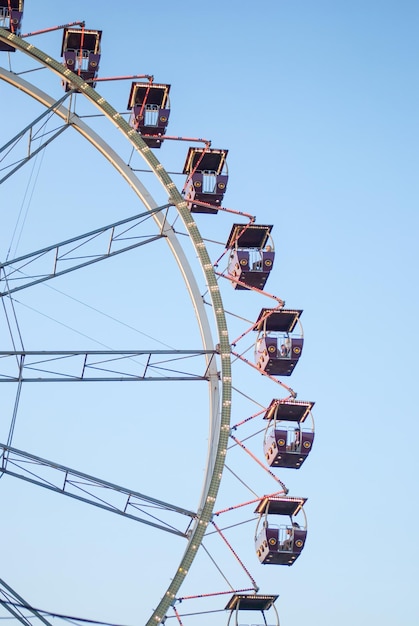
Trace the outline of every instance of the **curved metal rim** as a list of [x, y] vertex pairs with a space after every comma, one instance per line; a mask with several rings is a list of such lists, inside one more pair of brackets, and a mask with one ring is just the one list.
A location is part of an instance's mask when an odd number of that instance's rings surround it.
[[[231, 359], [227, 325], [222, 301], [215, 273], [204, 243], [186, 202], [165, 170], [153, 153], [140, 136], [112, 106], [91, 87], [79, 77], [71, 72], [60, 63], [32, 45], [0, 27], [0, 41], [4, 41], [36, 60], [69, 83], [81, 93], [109, 119], [123, 134], [144, 159], [169, 195], [181, 218], [193, 244], [205, 278], [212, 303], [218, 335], [219, 352], [221, 359], [221, 380], [222, 384], [221, 405], [221, 415], [214, 421], [216, 406], [211, 417], [210, 431], [210, 452], [207, 464], [207, 471], [198, 516], [179, 566], [165, 594], [148, 621], [147, 626], [161, 622], [172, 605], [194, 559], [211, 518], [222, 475], [229, 436], [231, 408]], [[211, 377], [212, 395], [218, 386], [217, 373]], [[204, 344], [208, 339], [201, 324], [201, 334]], [[185, 279], [185, 266], [179, 263]], [[125, 175], [128, 180], [129, 168], [125, 168]], [[143, 201], [142, 195], [136, 191]], [[199, 322], [203, 320], [198, 316]], [[187, 282], [190, 293], [190, 286]]]

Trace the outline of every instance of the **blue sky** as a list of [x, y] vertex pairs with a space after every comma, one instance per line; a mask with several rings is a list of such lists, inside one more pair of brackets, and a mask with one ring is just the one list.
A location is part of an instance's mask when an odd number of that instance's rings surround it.
[[[371, 624], [416, 626], [419, 617], [415, 597], [418, 572], [417, 507], [417, 365], [418, 99], [418, 3], [410, 1], [275, 0], [215, 2], [202, 8], [192, 2], [125, 5], [120, 11], [97, 0], [67, 4], [26, 0], [23, 33], [84, 19], [88, 28], [103, 30], [100, 76], [153, 74], [156, 81], [171, 84], [170, 136], [209, 138], [214, 148], [228, 148], [229, 182], [224, 205], [256, 216], [259, 223], [272, 224], [277, 257], [266, 290], [284, 299], [289, 308], [303, 309], [304, 352], [293, 376], [286, 380], [303, 400], [315, 401], [316, 438], [312, 453], [300, 471], [278, 473], [293, 495], [307, 497], [308, 539], [303, 554], [293, 568], [260, 566], [253, 551], [253, 524], [239, 527], [230, 540], [264, 593], [280, 594], [277, 604], [282, 626]], [[127, 625], [145, 622], [173, 573], [184, 545], [120, 519], [3, 477], [0, 483], [7, 513], [2, 578], [32, 604], [47, 610]], [[206, 390], [169, 384], [158, 392], [124, 384], [103, 386], [98, 393], [83, 385], [33, 385], [23, 391], [16, 423], [14, 446], [187, 507], [198, 500], [206, 448]], [[16, 295], [15, 305], [26, 349], [156, 347], [159, 342], [181, 349], [200, 343], [194, 315], [177, 268], [164, 246], [157, 244]], [[141, 212], [142, 206], [90, 147], [66, 130], [32, 169], [30, 164], [1, 190], [4, 223], [0, 238], [2, 259], [11, 248], [18, 255]], [[241, 421], [282, 391], [239, 362], [234, 365], [232, 424]], [[39, 114], [41, 107], [0, 83], [1, 146]], [[247, 326], [237, 316], [253, 321], [268, 301], [254, 293], [233, 291], [226, 281], [221, 287], [233, 339]], [[195, 218], [214, 261], [225, 243], [235, 216], [221, 214]], [[185, 596], [226, 589], [204, 553], [196, 562], [185, 585]], [[261, 495], [276, 489], [258, 469], [232, 450], [231, 467]], [[181, 173], [189, 142], [167, 142], [156, 154], [168, 171]], [[99, 83], [97, 88], [118, 111], [125, 111], [131, 81]], [[33, 37], [33, 44], [59, 59], [62, 32]], [[226, 471], [219, 502], [233, 504], [247, 499]], [[63, 95], [58, 79], [43, 71], [27, 76], [57, 99]], [[7, 438], [14, 402], [13, 391], [4, 384], [1, 441]], [[91, 122], [130, 161], [130, 147], [111, 129], [92, 117]], [[231, 578], [247, 584], [222, 549], [207, 542]], [[226, 614], [184, 618], [184, 625], [227, 623]], [[18, 241], [11, 237], [22, 205], [27, 216]], [[10, 57], [11, 71], [23, 71], [29, 62], [18, 53]], [[165, 197], [149, 173], [142, 178], [163, 205]], [[223, 609], [226, 595], [207, 602], [213, 609]], [[2, 52], [2, 66], [9, 70], [9, 57]], [[181, 187], [185, 177], [173, 175]]]

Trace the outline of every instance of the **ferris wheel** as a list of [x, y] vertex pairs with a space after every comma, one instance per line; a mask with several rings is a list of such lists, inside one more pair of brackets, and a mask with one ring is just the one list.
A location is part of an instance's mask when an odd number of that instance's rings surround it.
[[[299, 469], [310, 452], [314, 438], [311, 409], [314, 403], [296, 401], [296, 394], [281, 378], [292, 374], [302, 353], [301, 310], [286, 309], [283, 300], [264, 291], [276, 257], [270, 225], [258, 225], [252, 216], [222, 207], [228, 181], [227, 152], [201, 139], [187, 151], [182, 171], [184, 181], [180, 190], [156, 156], [156, 150], [186, 139], [168, 136], [170, 86], [146, 76], [132, 76], [127, 112], [121, 114], [98, 92], [101, 33], [78, 23], [62, 26], [61, 61], [33, 45], [21, 32], [23, 1], [0, 1], [0, 51], [18, 55], [32, 64], [29, 70], [0, 69], [0, 77], [11, 99], [22, 98], [25, 123], [13, 130], [1, 149], [3, 197], [10, 237], [1, 242], [0, 284], [4, 320], [1, 382], [5, 383], [9, 419], [3, 430], [1, 484], [12, 527], [18, 519], [33, 559], [42, 559], [34, 544], [39, 532], [61, 558], [72, 561], [75, 546], [86, 558], [81, 568], [105, 581], [110, 558], [124, 564], [129, 556], [128, 577], [133, 585], [157, 590], [140, 619], [150, 625], [174, 618], [183, 624], [177, 602], [225, 594], [232, 597], [220, 607], [237, 618], [239, 611], [268, 611], [277, 597], [262, 595], [252, 574], [220, 524], [223, 512], [235, 515], [250, 505], [256, 526], [252, 549], [260, 563], [292, 565], [300, 555], [306, 540], [305, 498], [292, 497], [274, 470], [281, 468]], [[221, 594], [201, 592], [180, 597], [199, 553], [208, 553], [213, 535], [229, 548], [251, 585], [228, 584]], [[275, 487], [241, 502], [219, 495], [227, 458], [239, 451], [245, 454], [276, 482]], [[233, 387], [232, 364], [284, 389], [287, 397], [270, 399], [248, 417], [232, 425], [232, 399], [237, 392], [246, 401], [250, 398]], [[223, 282], [229, 287], [229, 299], [240, 290], [271, 300], [233, 339], [222, 294]], [[3, 605], [20, 622], [50, 621], [36, 600], [15, 588], [5, 572], [0, 576]], [[220, 256], [214, 261], [194, 218], [196, 214], [233, 217], [230, 234], [222, 242]], [[259, 419], [262, 455], [259, 461], [238, 431]], [[15, 198], [39, 193], [36, 215]], [[88, 554], [96, 532], [107, 549]], [[32, 517], [26, 528], [22, 507], [27, 501]], [[53, 549], [45, 559], [48, 570], [53, 562]], [[208, 572], [200, 570], [193, 577], [205, 580]], [[37, 77], [40, 68], [47, 69], [48, 79]], [[98, 584], [97, 601], [104, 595]], [[9, 560], [17, 551], [11, 546]]]

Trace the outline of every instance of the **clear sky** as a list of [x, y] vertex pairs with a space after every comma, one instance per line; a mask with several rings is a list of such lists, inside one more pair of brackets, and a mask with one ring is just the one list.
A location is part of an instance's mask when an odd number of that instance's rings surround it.
[[[97, 0], [63, 3], [26, 0], [22, 33], [85, 19], [87, 28], [103, 30], [100, 77], [153, 74], [157, 82], [171, 84], [170, 136], [211, 139], [212, 147], [228, 149], [229, 182], [224, 206], [256, 216], [258, 223], [272, 224], [277, 259], [266, 290], [286, 301], [287, 307], [301, 309], [305, 341], [302, 358], [291, 378], [285, 380], [303, 400], [314, 401], [316, 436], [312, 453], [300, 470], [275, 471], [294, 496], [307, 497], [308, 542], [294, 567], [260, 566], [254, 552], [253, 507], [242, 514], [252, 522], [231, 529], [227, 537], [263, 593], [279, 594], [277, 606], [282, 626], [418, 625], [419, 619], [416, 597], [418, 570], [417, 442], [419, 435], [417, 402], [418, 298], [418, 41], [419, 5], [413, 0], [288, 0], [179, 2], [116, 4]], [[202, 383], [141, 384], [24, 384], [12, 446], [189, 509], [198, 503], [206, 454], [207, 392]], [[0, 484], [4, 527], [1, 577], [32, 605], [48, 611], [131, 626], [145, 623], [174, 573], [184, 546], [182, 540], [3, 475]], [[8, 319], [15, 313], [25, 350], [198, 348], [199, 336], [191, 305], [179, 272], [164, 242], [157, 242], [54, 281], [16, 293], [13, 308], [7, 303]], [[12, 258], [144, 211], [132, 192], [87, 143], [67, 130], [37, 158], [0, 187], [3, 226], [0, 233], [0, 258]], [[204, 594], [251, 586], [225, 546], [210, 536], [195, 563], [180, 595]], [[277, 485], [243, 454], [232, 448], [216, 509], [252, 499], [243, 482], [259, 495], [276, 491]], [[241, 363], [233, 363], [233, 425], [283, 395], [280, 388]], [[40, 114], [42, 107], [0, 82], [1, 147]], [[232, 340], [272, 301], [251, 292], [235, 292], [227, 282], [220, 280]], [[237, 215], [195, 216], [213, 262], [219, 257]], [[188, 142], [167, 142], [155, 153], [180, 187]], [[145, 167], [113, 128], [94, 117], [87, 119], [137, 170]], [[97, 84], [97, 89], [119, 112], [126, 112], [130, 80]], [[16, 388], [3, 384], [0, 441], [7, 440], [14, 410]], [[58, 78], [44, 70], [24, 75], [58, 100], [64, 94]], [[62, 32], [33, 36], [31, 43], [60, 60]], [[24, 55], [1, 53], [1, 66], [18, 73], [34, 66]], [[227, 623], [226, 612], [181, 618], [185, 626]], [[194, 603], [192, 611], [224, 609], [229, 594]], [[150, 173], [137, 173], [161, 205], [167, 200]], [[11, 346], [3, 309], [0, 335], [7, 351]], [[248, 441], [254, 453], [263, 456], [260, 434]], [[239, 437], [243, 439], [264, 426], [254, 420]], [[95, 115], [78, 97], [75, 111]], [[239, 623], [261, 623], [261, 618], [243, 616]], [[186, 600], [176, 607], [183, 613], [190, 612]]]

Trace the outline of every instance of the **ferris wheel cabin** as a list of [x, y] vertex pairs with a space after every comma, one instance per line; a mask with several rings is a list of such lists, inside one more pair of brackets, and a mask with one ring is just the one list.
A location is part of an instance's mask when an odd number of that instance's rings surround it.
[[[0, 0], [0, 27], [18, 36], [21, 34], [21, 26], [23, 15], [23, 7], [24, 3], [23, 0]], [[15, 48], [4, 42], [0, 42], [0, 51], [15, 52]]]
[[[240, 612], [245, 612], [248, 614], [255, 611], [262, 613], [264, 625], [267, 623], [264, 613], [272, 609], [275, 614], [275, 625], [279, 626], [279, 618], [274, 604], [279, 596], [277, 595], [261, 595], [256, 593], [252, 594], [243, 594], [235, 593], [230, 599], [225, 608], [226, 610], [230, 611], [229, 620], [228, 618], [227, 626], [231, 623], [235, 626], [239, 625]], [[232, 618], [234, 615], [234, 621], [232, 622]], [[253, 618], [251, 623], [254, 623]]]
[[[268, 420], [264, 438], [264, 454], [268, 464], [273, 467], [277, 467], [299, 469], [306, 459], [311, 451], [314, 439], [314, 423], [311, 412], [314, 402], [305, 402], [293, 400], [283, 400], [273, 399], [262, 419]], [[310, 420], [309, 428], [304, 424]]]
[[[255, 348], [255, 361], [258, 368], [271, 376], [290, 376], [299, 360], [303, 346], [302, 330], [299, 320], [302, 310], [262, 309], [260, 313], [254, 330], [259, 332]], [[300, 333], [296, 332], [296, 325], [300, 325]]]
[[142, 135], [145, 142], [150, 148], [160, 148], [163, 142], [162, 136], [166, 133], [170, 112], [169, 93], [170, 89], [170, 85], [158, 84], [139, 82], [133, 82], [131, 88], [128, 104], [128, 109], [132, 111], [130, 121], [130, 125], [138, 132]]
[[[97, 77], [100, 59], [100, 44], [102, 31], [94, 30], [88, 30], [84, 28], [65, 28], [63, 32], [63, 37], [61, 53], [65, 66], [84, 80], [91, 83], [91, 87], [95, 87], [94, 79]], [[68, 82], [62, 83], [66, 92], [72, 88]]]
[[[226, 190], [228, 179], [226, 159], [229, 150], [223, 150], [196, 148], [189, 148], [183, 171], [183, 173], [188, 175], [185, 190], [185, 196], [189, 203], [189, 208], [191, 212], [216, 214], [221, 204]], [[207, 204], [212, 206], [205, 206], [198, 204], [200, 202]]]
[[[283, 496], [285, 497], [266, 497], [261, 500], [255, 511], [259, 516], [255, 539], [255, 545], [257, 556], [262, 564], [274, 564], [291, 566], [301, 554], [305, 544], [307, 533], [306, 523], [303, 506], [306, 502], [306, 498], [294, 498]], [[303, 512], [304, 524], [300, 525], [295, 519], [299, 512]], [[272, 517], [279, 518], [279, 523], [274, 524], [270, 521]], [[289, 518], [285, 524], [282, 518]], [[261, 523], [263, 528], [258, 532]]]
[[248, 225], [240, 224], [234, 224], [226, 244], [226, 248], [231, 250], [229, 260], [227, 273], [232, 282], [234, 288], [239, 289], [256, 288], [262, 290], [265, 285], [273, 266], [275, 254], [270, 234], [273, 227], [272, 225], [260, 225], [252, 224]]

